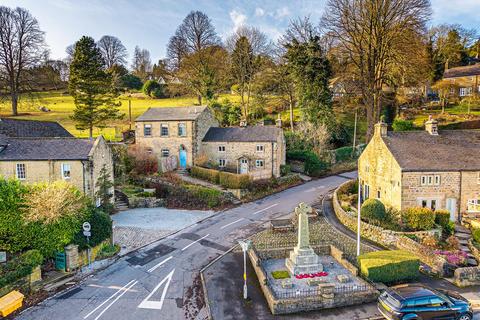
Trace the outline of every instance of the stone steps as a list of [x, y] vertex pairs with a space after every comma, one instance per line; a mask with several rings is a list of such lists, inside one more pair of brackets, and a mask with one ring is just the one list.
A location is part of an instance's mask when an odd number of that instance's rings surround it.
[[467, 240], [471, 238], [471, 234], [463, 233], [456, 233], [455, 236], [459, 239], [463, 239]]
[[465, 233], [469, 234], [471, 233], [469, 229], [459, 224], [455, 224], [455, 233]]
[[115, 204], [115, 209], [119, 211], [124, 211], [129, 209], [129, 207], [127, 203], [123, 201], [116, 201]]

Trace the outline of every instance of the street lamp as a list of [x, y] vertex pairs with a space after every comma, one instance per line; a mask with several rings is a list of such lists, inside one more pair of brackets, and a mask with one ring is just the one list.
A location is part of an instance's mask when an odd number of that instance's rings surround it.
[[251, 245], [251, 241], [249, 240], [238, 240], [238, 242], [240, 245], [243, 251], [244, 261], [244, 273], [243, 275], [244, 281], [243, 296], [245, 300], [247, 299], [247, 295], [246, 268], [246, 254]]
[[360, 254], [361, 236], [361, 214], [362, 190], [360, 180], [360, 178], [358, 178], [358, 195], [357, 214], [357, 258]]

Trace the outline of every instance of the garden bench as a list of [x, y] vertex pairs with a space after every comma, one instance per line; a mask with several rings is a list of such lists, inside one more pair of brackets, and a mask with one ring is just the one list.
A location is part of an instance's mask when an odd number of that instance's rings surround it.
[[18, 291], [14, 290], [0, 298], [0, 316], [5, 317], [13, 312], [22, 306], [24, 295]]

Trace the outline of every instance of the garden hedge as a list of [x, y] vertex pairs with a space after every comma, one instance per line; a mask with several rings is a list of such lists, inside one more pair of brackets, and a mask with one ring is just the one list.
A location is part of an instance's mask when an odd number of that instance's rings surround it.
[[361, 209], [361, 217], [365, 219], [367, 221], [373, 221], [371, 220], [381, 221], [386, 219], [386, 211], [385, 207], [383, 203], [377, 199], [368, 199], [362, 204]]
[[212, 183], [218, 184], [219, 182], [219, 177], [220, 171], [196, 166], [193, 166], [190, 171], [191, 175], [200, 179], [206, 180]]
[[450, 221], [450, 212], [447, 210], [436, 210], [435, 213], [435, 223], [439, 225], [443, 228], [447, 228], [448, 225]]
[[251, 181], [250, 176], [246, 174], [236, 174], [225, 172], [219, 172], [219, 184], [223, 186], [224, 187], [232, 189], [247, 189]]
[[402, 211], [402, 219], [404, 224], [411, 230], [417, 231], [424, 230], [431, 230], [435, 225], [435, 213], [431, 209], [427, 208], [417, 207], [413, 207]]
[[408, 281], [417, 279], [419, 275], [419, 267], [420, 263], [418, 258], [414, 256], [409, 252], [401, 250], [386, 250], [367, 253], [359, 256], [358, 261], [360, 268], [361, 275], [374, 282], [393, 283], [404, 281]]
[[310, 151], [297, 150], [287, 151], [287, 159], [294, 160], [299, 160], [304, 162], [305, 168], [305, 173], [312, 176], [318, 176], [328, 169], [328, 164], [320, 160], [316, 154]]
[[39, 250], [28, 250], [22, 254], [8, 261], [6, 264], [0, 265], [0, 288], [4, 288], [3, 287], [13, 283], [22, 278], [27, 276], [32, 273], [33, 269], [42, 264], [44, 259], [42, 255]]

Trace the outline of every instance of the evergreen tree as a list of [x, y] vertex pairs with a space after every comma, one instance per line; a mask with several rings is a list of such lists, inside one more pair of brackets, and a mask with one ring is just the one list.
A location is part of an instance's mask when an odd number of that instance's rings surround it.
[[325, 124], [329, 129], [333, 129], [335, 124], [334, 117], [332, 110], [332, 94], [329, 88], [329, 81], [332, 75], [330, 64], [323, 51], [319, 42], [319, 38], [315, 36], [307, 42], [300, 43], [294, 39], [292, 43], [286, 45], [287, 49], [286, 58], [294, 80], [298, 99], [298, 105], [300, 106], [304, 120], [316, 124]]
[[110, 191], [114, 185], [112, 181], [111, 177], [104, 164], [101, 170], [100, 169], [99, 177], [95, 185], [96, 188], [98, 189], [95, 194], [96, 198], [100, 200], [100, 204], [103, 209], [107, 212], [112, 211], [113, 207], [111, 201], [113, 195]]
[[116, 93], [113, 85], [112, 76], [103, 69], [104, 63], [100, 50], [96, 45], [94, 39], [90, 37], [83, 36], [75, 45], [75, 49], [70, 67], [69, 86], [70, 93], [74, 98], [75, 107], [73, 116], [70, 118], [75, 121], [77, 130], [89, 130], [89, 136], [92, 140], [94, 127], [104, 128], [108, 120], [122, 119], [123, 115], [119, 111], [118, 107], [119, 105], [115, 103]]

